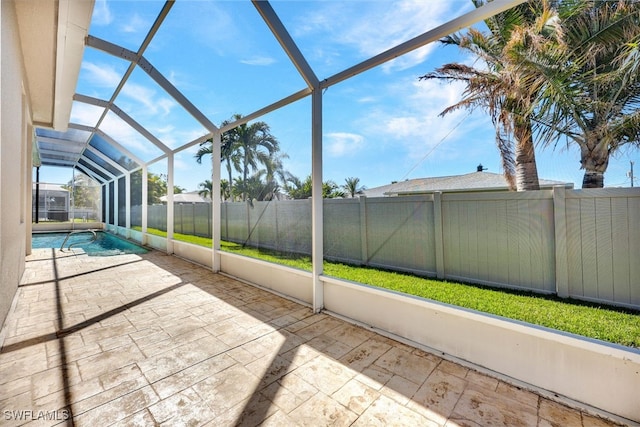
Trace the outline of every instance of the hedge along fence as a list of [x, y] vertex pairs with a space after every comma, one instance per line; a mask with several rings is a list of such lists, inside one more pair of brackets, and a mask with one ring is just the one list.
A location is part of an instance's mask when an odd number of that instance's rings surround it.
[[[640, 309], [640, 189], [567, 190], [561, 186], [551, 190], [520, 192], [437, 193], [422, 195], [379, 198], [329, 199], [324, 201], [324, 252], [327, 259], [480, 284], [515, 288], [631, 307]], [[222, 203], [221, 230], [222, 239], [260, 248], [311, 255], [311, 200], [289, 200], [246, 203]], [[211, 207], [207, 204], [176, 204], [174, 208], [175, 232], [211, 237]], [[147, 226], [162, 229], [167, 214], [165, 206], [149, 206]]]

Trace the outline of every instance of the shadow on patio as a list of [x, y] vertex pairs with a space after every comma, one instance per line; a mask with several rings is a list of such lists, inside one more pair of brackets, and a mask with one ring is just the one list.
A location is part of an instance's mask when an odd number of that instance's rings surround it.
[[92, 257], [37, 249], [27, 260], [27, 268], [3, 333], [4, 341], [0, 355], [0, 405], [3, 409], [1, 424], [14, 425], [36, 420], [45, 425], [64, 423], [71, 425], [180, 425], [450, 425], [612, 425], [604, 420], [570, 408], [504, 382], [324, 314], [316, 315], [304, 306], [155, 250], [140, 256]]

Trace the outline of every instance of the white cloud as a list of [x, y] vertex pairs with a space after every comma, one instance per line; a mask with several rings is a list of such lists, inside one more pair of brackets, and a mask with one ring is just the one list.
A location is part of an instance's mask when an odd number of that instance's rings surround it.
[[99, 107], [88, 104], [78, 102], [74, 102], [72, 106], [71, 114], [70, 118], [70, 122], [90, 126], [95, 126], [104, 111], [104, 108]]
[[[138, 111], [138, 114], [166, 117], [177, 104], [170, 98], [158, 94], [155, 89], [136, 83], [129, 80], [122, 89], [120, 95], [141, 104], [135, 107]], [[116, 104], [118, 104], [118, 99], [116, 99]]]
[[364, 144], [364, 137], [358, 134], [342, 132], [334, 132], [325, 134], [325, 140], [327, 144], [327, 149], [330, 156], [338, 157], [355, 154], [363, 148]]
[[110, 24], [113, 20], [113, 16], [107, 3], [107, 0], [96, 0], [93, 13], [92, 19], [92, 23], [96, 25], [105, 26]]
[[[389, 86], [385, 90], [395, 94], [394, 98], [402, 101], [391, 106], [385, 105], [370, 113], [359, 125], [388, 143], [397, 144], [405, 150], [408, 161], [413, 162], [426, 156], [445, 158], [464, 156], [462, 152], [451, 150], [448, 147], [460, 142], [460, 138], [465, 134], [466, 143], [477, 141], [492, 141], [493, 135], [487, 132], [488, 119], [481, 115], [470, 116], [467, 110], [457, 110], [442, 117], [438, 116], [445, 108], [461, 100], [464, 87], [462, 83], [446, 84], [430, 81], [405, 80]], [[474, 129], [481, 129], [483, 131], [474, 133]]]
[[237, 28], [238, 19], [231, 14], [225, 6], [224, 2], [192, 2], [191, 4], [198, 7], [197, 11], [199, 22], [207, 22], [211, 25], [200, 25], [188, 27], [193, 33], [193, 38], [218, 54], [223, 54], [227, 52], [238, 50], [243, 43], [244, 38], [241, 30]]
[[365, 96], [358, 99], [359, 104], [360, 103], [371, 103], [376, 102], [377, 98], [374, 96]]
[[86, 71], [86, 76], [92, 86], [107, 87], [111, 87], [115, 88], [121, 79], [122, 78], [122, 74], [118, 72], [111, 66], [104, 64], [97, 64], [87, 61], [82, 61], [81, 68]]
[[100, 129], [113, 139], [135, 154], [139, 156], [147, 154], [152, 156], [155, 154], [159, 154], [159, 150], [153, 144], [122, 120], [118, 118], [115, 114], [110, 112], [105, 118], [100, 127]]
[[[373, 56], [424, 33], [460, 14], [461, 10], [471, 9], [470, 5], [461, 6], [456, 2], [413, 0], [403, 0], [392, 2], [367, 2], [365, 8], [361, 2], [346, 2], [338, 5], [334, 2], [320, 3], [320, 6], [301, 18], [294, 30], [294, 36], [317, 40], [312, 54], [328, 63], [334, 62], [336, 56], [341, 54], [344, 47], [354, 49], [363, 59]], [[386, 64], [383, 68], [386, 71], [406, 69], [424, 62], [433, 49], [433, 45], [428, 45]]]
[[266, 66], [274, 64], [277, 61], [273, 58], [270, 57], [256, 56], [251, 58], [239, 61], [241, 62], [241, 63], [249, 65]]
[[139, 15], [136, 13], [130, 17], [128, 21], [121, 24], [120, 26], [120, 30], [125, 33], [138, 33], [148, 31], [150, 25]]
[[[136, 83], [131, 80], [128, 80], [119, 95], [140, 104], [136, 108], [144, 114], [167, 116], [177, 104], [172, 99], [167, 96], [162, 96], [153, 88]], [[122, 74], [116, 71], [112, 66], [84, 61], [81, 66], [86, 72], [86, 77], [91, 85], [102, 87], [115, 88], [122, 78]], [[117, 98], [115, 103], [122, 108], [126, 108], [126, 104], [121, 98]]]

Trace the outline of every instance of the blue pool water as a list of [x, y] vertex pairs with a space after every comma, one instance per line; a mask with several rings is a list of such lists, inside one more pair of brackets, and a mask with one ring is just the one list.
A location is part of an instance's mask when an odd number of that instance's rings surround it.
[[[71, 243], [72, 249], [81, 248], [90, 256], [108, 256], [126, 254], [141, 254], [149, 251], [135, 244], [108, 233], [102, 232], [96, 232], [98, 240], [91, 242], [93, 235], [89, 232], [85, 232], [71, 235], [65, 244], [65, 251]], [[34, 233], [32, 236], [32, 248], [52, 248], [59, 249], [68, 233], [62, 232], [60, 233]]]

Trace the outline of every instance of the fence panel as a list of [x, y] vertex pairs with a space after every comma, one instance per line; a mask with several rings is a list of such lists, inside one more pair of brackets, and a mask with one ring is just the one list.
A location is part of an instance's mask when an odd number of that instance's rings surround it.
[[336, 260], [355, 263], [366, 262], [362, 258], [362, 232], [361, 203], [366, 203], [366, 198], [354, 199], [325, 200], [323, 205], [324, 223], [324, 253], [326, 258]]
[[548, 191], [521, 193], [497, 193], [443, 194], [442, 199], [444, 262], [445, 277], [474, 282], [522, 288], [545, 292], [555, 292], [555, 255], [552, 194]]
[[304, 254], [311, 254], [312, 249], [311, 202], [310, 198], [303, 200], [290, 200], [277, 202], [278, 208], [277, 216], [278, 224], [278, 249], [284, 252], [288, 252]]
[[195, 230], [194, 229], [193, 208], [193, 204], [186, 204], [174, 203], [174, 232], [176, 233], [193, 235]]
[[248, 207], [250, 228], [248, 242], [249, 245], [263, 248], [278, 249], [278, 222], [276, 216], [276, 201], [255, 201]]
[[247, 240], [249, 227], [248, 224], [248, 203], [225, 203], [226, 211], [226, 218], [225, 218], [227, 229], [226, 237], [230, 242], [243, 243]]
[[204, 237], [212, 238], [212, 203], [198, 203], [193, 205], [194, 211], [194, 235]]
[[167, 223], [167, 210], [165, 205], [149, 205], [147, 212], [147, 228], [154, 228], [159, 230], [166, 231], [167, 229], [166, 225]]
[[366, 263], [371, 265], [396, 268], [435, 275], [436, 271], [435, 240], [434, 230], [435, 224], [433, 209], [433, 200], [431, 196], [412, 196], [410, 197], [378, 198], [367, 199], [366, 206], [366, 240], [367, 244]]
[[567, 242], [567, 254], [569, 289], [570, 296], [589, 300], [610, 302], [619, 304], [640, 306], [640, 216], [640, 192], [632, 189], [601, 189], [597, 190], [575, 190], [566, 192]]
[[131, 206], [131, 212], [130, 210], [131, 220], [131, 226], [137, 226], [141, 227], [142, 225], [142, 206], [140, 205], [134, 205], [136, 206]]

